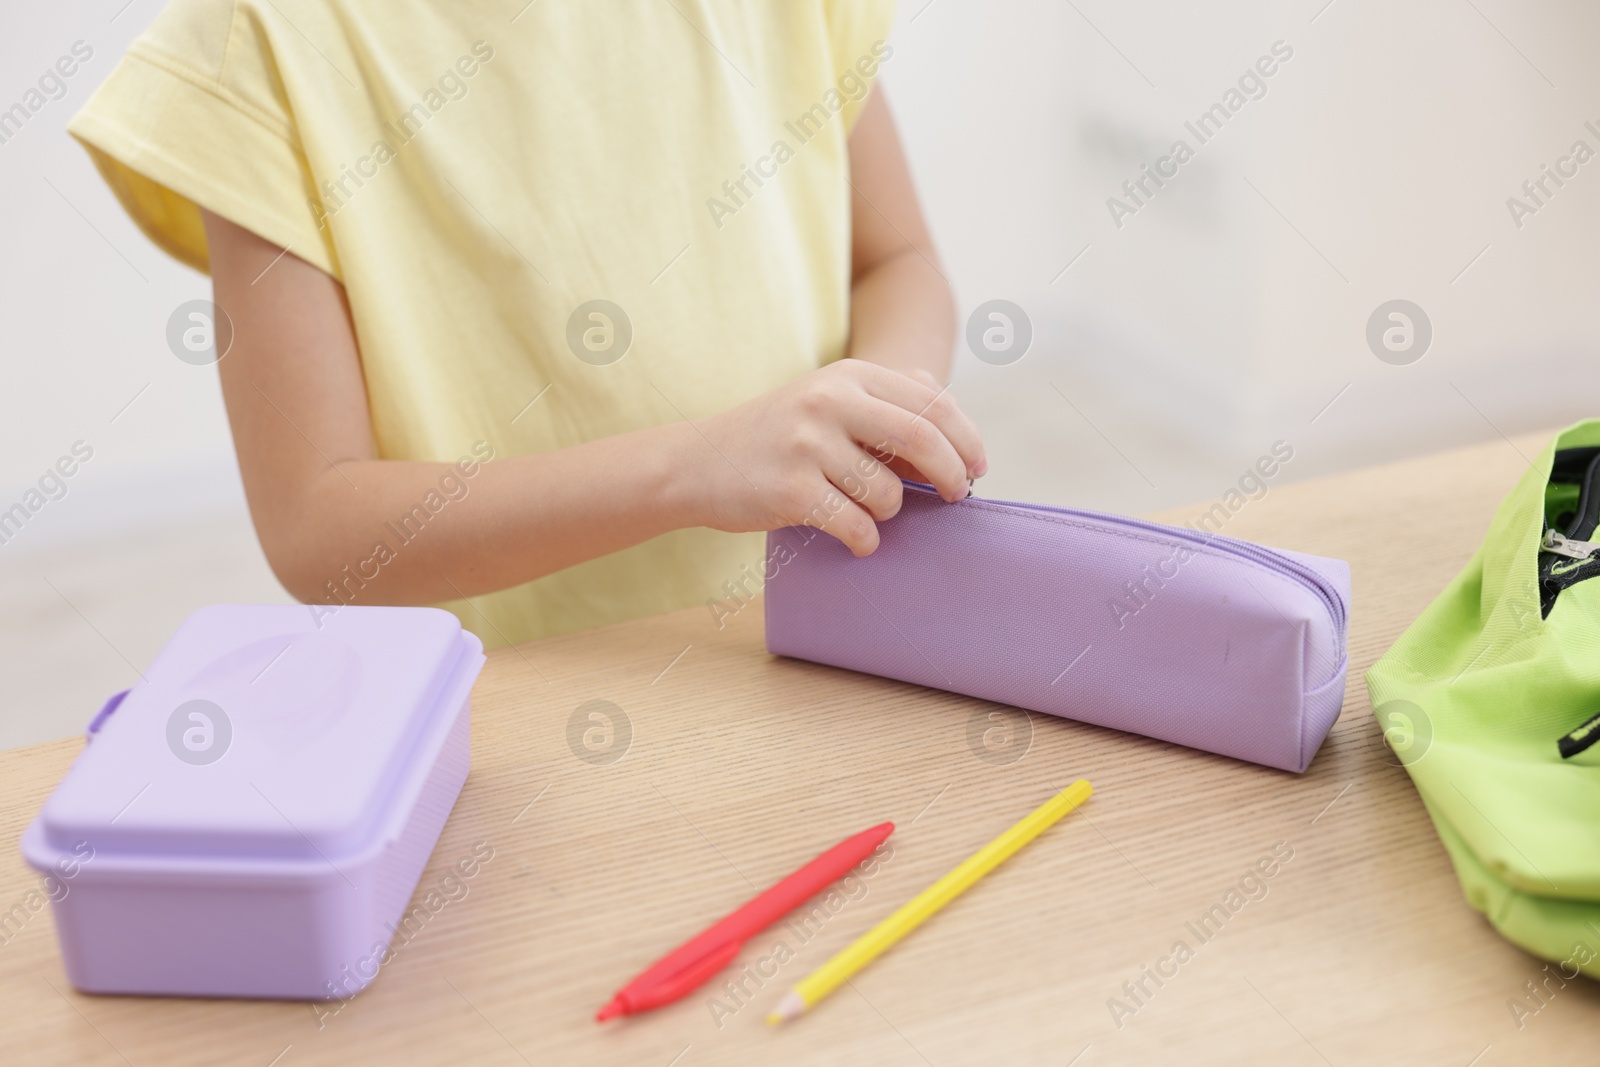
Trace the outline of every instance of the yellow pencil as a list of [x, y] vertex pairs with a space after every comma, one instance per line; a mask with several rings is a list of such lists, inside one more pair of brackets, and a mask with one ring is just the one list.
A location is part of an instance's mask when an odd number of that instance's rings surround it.
[[1092, 795], [1092, 786], [1082, 778], [1060, 792], [841, 951], [791, 989], [766, 1018], [770, 1025], [799, 1017], [926, 920]]

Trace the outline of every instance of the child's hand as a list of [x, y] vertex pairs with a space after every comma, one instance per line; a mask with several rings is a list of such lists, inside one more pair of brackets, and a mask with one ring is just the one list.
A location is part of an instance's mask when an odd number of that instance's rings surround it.
[[732, 532], [758, 531], [803, 524], [817, 526], [844, 542], [857, 557], [871, 554], [880, 544], [875, 523], [893, 517], [902, 505], [900, 474], [932, 484], [947, 502], [967, 497], [970, 480], [987, 472], [987, 462], [979, 430], [929, 374], [919, 379], [859, 359], [843, 359], [749, 402], [694, 424], [705, 439], [698, 450], [691, 449], [698, 485], [704, 487], [705, 525]]

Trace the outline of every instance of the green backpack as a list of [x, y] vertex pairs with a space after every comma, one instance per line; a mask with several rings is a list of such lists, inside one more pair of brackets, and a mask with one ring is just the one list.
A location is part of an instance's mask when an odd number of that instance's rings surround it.
[[1417, 787], [1469, 899], [1507, 939], [1540, 957], [1561, 963], [1568, 978], [1581, 971], [1600, 978], [1600, 745], [1600, 682], [1600, 420], [1587, 420], [1564, 431], [1541, 453], [1496, 511], [1486, 538], [1469, 563], [1365, 676], [1378, 724]]

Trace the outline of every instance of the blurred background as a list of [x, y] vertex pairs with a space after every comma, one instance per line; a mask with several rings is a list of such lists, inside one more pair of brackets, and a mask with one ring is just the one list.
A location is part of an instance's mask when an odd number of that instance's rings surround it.
[[[1600, 272], [1600, 158], [1531, 201], [1522, 188], [1583, 142], [1600, 152], [1600, 75], [1600, 8], [1590, 4], [1462, 0], [1394, 4], [1357, 0], [1207, 4], [1056, 0], [905, 0], [882, 77], [964, 320], [989, 300], [1008, 300], [1026, 316], [1033, 337], [1022, 358], [985, 362], [961, 345], [954, 391], [985, 432], [992, 466], [982, 493], [1136, 513], [1218, 498], [1278, 440], [1295, 450], [1274, 484], [1600, 415], [1600, 321], [1593, 311]], [[173, 308], [210, 292], [208, 280], [168, 259], [137, 232], [63, 126], [160, 7], [158, 0], [92, 0], [70, 5], [13, 5], [0, 38], [0, 110], [15, 104], [79, 40], [94, 53], [0, 148], [0, 510], [13, 504], [79, 440], [94, 454], [19, 534], [0, 546], [0, 748], [78, 733], [106, 696], [129, 685], [185, 615], [205, 602], [289, 600], [262, 557], [246, 512], [215, 371], [175, 360], [164, 335]], [[1405, 352], [1369, 345], [1368, 319], [1392, 300], [1411, 301], [1427, 320]], [[1266, 55], [1275, 69], [1204, 143], [1188, 129]], [[1122, 189], [1183, 139], [1194, 153], [1162, 187], [1136, 204]], [[1515, 219], [1506, 201], [1514, 195], [1538, 210]]]

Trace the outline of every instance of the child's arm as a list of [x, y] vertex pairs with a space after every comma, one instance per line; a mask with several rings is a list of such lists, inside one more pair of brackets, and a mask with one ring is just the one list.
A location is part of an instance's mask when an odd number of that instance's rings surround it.
[[852, 131], [849, 146], [852, 193], [852, 286], [850, 355], [911, 374], [926, 374], [936, 387], [947, 382], [956, 327], [954, 303], [923, 219], [895, 125], [880, 87], [871, 93]]
[[[703, 525], [730, 531], [766, 530], [826, 515], [819, 506], [838, 486], [866, 488], [821, 526], [862, 556], [878, 546], [876, 523], [899, 510], [901, 483], [885, 470], [863, 479], [864, 448], [884, 443], [926, 475], [949, 501], [965, 496], [969, 477], [986, 462], [979, 433], [948, 396], [916, 380], [860, 360], [842, 360], [726, 412], [696, 421], [646, 429], [551, 452], [497, 459], [475, 474], [469, 493], [430, 520], [426, 535], [403, 546], [363, 593], [369, 603], [428, 603], [509, 587], [684, 527]], [[371, 556], [375, 542], [393, 540], [384, 528], [436, 489], [452, 464], [376, 459], [357, 346], [343, 287], [328, 275], [230, 222], [205, 213], [215, 299], [233, 318], [234, 342], [219, 370], [251, 514], [268, 560], [288, 591], [305, 601], [322, 601], [345, 568]]]

